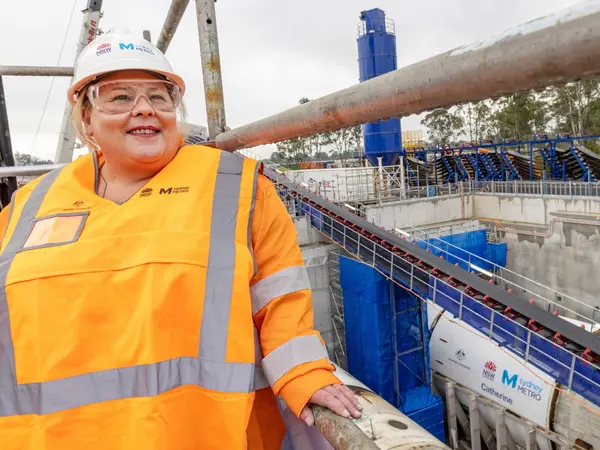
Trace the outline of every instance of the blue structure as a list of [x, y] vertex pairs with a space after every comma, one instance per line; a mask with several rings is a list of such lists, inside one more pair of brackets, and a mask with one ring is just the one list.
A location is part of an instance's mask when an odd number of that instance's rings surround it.
[[345, 333], [348, 359], [348, 369], [350, 373], [441, 441], [445, 441], [444, 408], [442, 398], [431, 393], [428, 322], [426, 310], [418, 298], [387, 279], [371, 267], [358, 261], [340, 256], [340, 279], [343, 292], [345, 329], [353, 331]]
[[438, 256], [443, 256], [446, 260], [452, 264], [458, 264], [463, 270], [472, 271], [469, 262], [485, 270], [492, 271], [495, 269], [491, 263], [501, 267], [506, 267], [507, 247], [507, 243], [491, 243], [487, 242], [487, 230], [481, 230], [463, 232], [417, 242], [418, 246], [429, 251]]
[[[396, 39], [393, 21], [385, 18], [385, 12], [377, 8], [361, 12], [358, 37], [358, 46], [360, 83], [397, 69]], [[401, 151], [401, 128], [399, 119], [390, 119], [390, 120], [373, 123], [366, 123], [363, 127], [365, 155], [372, 165], [378, 166], [378, 156], [383, 158], [382, 162], [384, 166], [395, 164]]]
[[[440, 184], [471, 180], [478, 181], [515, 181], [519, 180], [530, 181], [546, 180], [551, 181], [567, 181], [596, 182], [600, 181], [600, 156], [579, 146], [581, 142], [600, 139], [599, 135], [573, 137], [564, 133], [558, 133], [554, 139], [544, 134], [535, 134], [530, 141], [518, 141], [514, 139], [507, 139], [497, 142], [487, 139], [477, 142], [465, 143], [457, 147], [447, 147], [414, 149], [409, 153], [401, 150], [414, 160], [427, 163], [430, 167], [429, 182], [433, 184]], [[415, 178], [414, 184], [421, 186], [421, 181]], [[534, 157], [538, 154], [541, 158], [541, 162]], [[408, 170], [412, 170], [409, 161]], [[428, 155], [434, 156], [428, 159]]]

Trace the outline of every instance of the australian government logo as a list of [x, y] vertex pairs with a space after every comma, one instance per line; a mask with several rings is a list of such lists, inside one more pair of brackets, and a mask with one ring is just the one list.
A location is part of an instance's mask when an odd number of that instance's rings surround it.
[[454, 353], [454, 357], [448, 357], [449, 361], [450, 361], [455, 364], [468, 370], [472, 369], [467, 365], [463, 363], [467, 358], [467, 356], [463, 349], [461, 348]]

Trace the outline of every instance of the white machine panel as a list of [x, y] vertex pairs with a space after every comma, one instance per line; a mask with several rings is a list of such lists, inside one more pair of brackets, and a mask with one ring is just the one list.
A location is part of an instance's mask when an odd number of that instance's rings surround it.
[[[549, 426], [548, 422], [550, 405], [555, 384], [555, 380], [538, 369], [525, 362], [507, 350], [501, 348], [482, 334], [463, 322], [455, 321], [452, 315], [446, 313], [435, 324], [430, 342], [431, 369], [457, 382], [486, 397], [518, 415], [545, 428]], [[438, 309], [428, 304], [429, 329], [438, 315]]]

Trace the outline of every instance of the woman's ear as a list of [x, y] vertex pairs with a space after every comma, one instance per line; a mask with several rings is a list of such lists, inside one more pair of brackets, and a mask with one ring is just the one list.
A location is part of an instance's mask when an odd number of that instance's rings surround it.
[[87, 136], [91, 136], [93, 135], [93, 131], [91, 125], [91, 109], [87, 108], [82, 111], [82, 118], [85, 129], [86, 134]]

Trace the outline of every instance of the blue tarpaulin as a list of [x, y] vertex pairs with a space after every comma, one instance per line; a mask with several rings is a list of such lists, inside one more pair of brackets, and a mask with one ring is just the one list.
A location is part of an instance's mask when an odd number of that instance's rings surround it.
[[502, 267], [506, 266], [507, 243], [488, 243], [486, 239], [486, 230], [478, 230], [476, 231], [464, 232], [417, 242], [417, 245], [425, 249], [429, 249], [431, 253], [438, 256], [442, 255], [449, 262], [453, 264], [459, 263], [460, 267], [471, 272], [471, 268], [467, 266], [469, 261], [473, 264], [485, 270], [493, 270], [492, 266], [488, 261]]
[[[429, 348], [426, 309], [421, 307], [420, 300], [404, 289], [391, 282], [370, 266], [346, 257], [340, 257], [340, 279], [343, 293], [348, 369], [350, 373], [387, 401], [397, 407], [404, 413], [439, 439], [444, 440], [443, 404], [441, 398], [431, 393], [430, 386]], [[395, 390], [394, 371], [394, 354], [397, 354], [397, 385]], [[395, 316], [393, 320], [391, 298], [394, 298]]]

